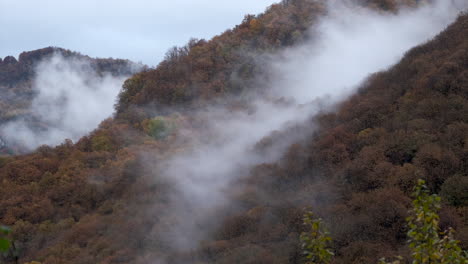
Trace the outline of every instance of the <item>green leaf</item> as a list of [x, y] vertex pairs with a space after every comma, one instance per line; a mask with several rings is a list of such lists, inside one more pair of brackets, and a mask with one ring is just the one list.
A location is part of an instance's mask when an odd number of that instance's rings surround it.
[[9, 241], [5, 239], [1, 238], [0, 239], [0, 252], [7, 252], [9, 249], [11, 245]]

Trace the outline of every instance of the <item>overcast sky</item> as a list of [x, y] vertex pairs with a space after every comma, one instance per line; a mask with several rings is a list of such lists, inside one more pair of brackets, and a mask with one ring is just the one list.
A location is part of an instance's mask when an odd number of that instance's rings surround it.
[[130, 59], [151, 65], [155, 65], [161, 60], [168, 49], [175, 45], [180, 46], [185, 44], [191, 37], [208, 39], [240, 23], [245, 14], [257, 14], [263, 12], [265, 8], [279, 0], [125, 0], [82, 0], [76, 1], [54, 0], [0, 0], [0, 28], [0, 57], [11, 55], [17, 56], [23, 51], [28, 51], [49, 46], [56, 46], [77, 51], [93, 57], [109, 57]]

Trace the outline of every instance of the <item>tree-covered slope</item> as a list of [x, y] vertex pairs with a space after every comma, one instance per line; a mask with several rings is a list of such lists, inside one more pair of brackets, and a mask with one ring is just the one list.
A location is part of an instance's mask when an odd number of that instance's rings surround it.
[[[116, 110], [122, 117], [136, 107], [150, 105], [154, 107], [175, 106], [190, 107], [193, 103], [198, 106], [207, 100], [229, 95], [237, 95], [246, 90], [250, 90], [255, 87], [256, 77], [264, 73], [263, 64], [257, 60], [257, 55], [261, 53], [277, 52], [280, 48], [284, 48], [301, 42], [310, 37], [308, 30], [318, 17], [326, 13], [327, 1], [303, 0], [286, 0], [271, 6], [261, 15], [246, 15], [241, 24], [208, 41], [193, 39], [184, 47], [174, 47], [168, 51], [165, 58], [156, 69], [136, 75], [126, 82], [120, 95]], [[402, 6], [415, 6], [421, 1], [413, 0], [360, 0], [352, 1], [353, 5], [366, 7], [388, 12], [395, 12]]]
[[[410, 204], [410, 195], [417, 179], [421, 178], [427, 181], [431, 191], [442, 195], [444, 205], [441, 214], [442, 228], [454, 227], [465, 250], [468, 242], [467, 231], [468, 151], [467, 146], [468, 74], [468, 15], [465, 14], [432, 41], [409, 51], [399, 63], [387, 71], [377, 73], [370, 77], [354, 96], [341, 104], [338, 112], [320, 114], [313, 122], [319, 122], [321, 127], [313, 137], [292, 146], [282, 160], [276, 163], [260, 165], [251, 175], [252, 186], [246, 195], [254, 195], [256, 204], [226, 224], [233, 234], [238, 234], [235, 229], [254, 230], [247, 234], [260, 239], [264, 230], [283, 230], [283, 238], [294, 237], [293, 245], [302, 229], [301, 215], [303, 207], [311, 207], [328, 225], [335, 243], [336, 263], [375, 263], [380, 257], [406, 254], [404, 248], [407, 228], [405, 222]], [[263, 225], [272, 214], [276, 216], [277, 221], [267, 227]], [[271, 240], [261, 239], [261, 244], [267, 249], [271, 244]], [[252, 216], [253, 211], [264, 212], [265, 217]], [[290, 257], [300, 255], [300, 251], [289, 251]], [[238, 235], [232, 235], [222, 238], [234, 241]], [[277, 249], [270, 252], [275, 260]], [[249, 228], [242, 225], [246, 222], [251, 223]]]
[[[418, 178], [425, 179], [433, 192], [441, 194], [444, 203], [441, 215], [441, 228], [454, 227], [464, 248], [468, 248], [468, 203], [466, 195], [468, 186], [468, 107], [468, 14], [461, 15], [456, 22], [434, 39], [409, 51], [399, 63], [385, 71], [374, 74], [361, 86], [355, 95], [339, 104], [334, 112], [326, 112], [263, 140], [256, 145], [260, 152], [278, 141], [288, 142], [287, 150], [278, 161], [261, 163], [252, 167], [227, 190], [234, 205], [212, 212], [215, 217], [198, 229], [210, 229], [210, 236], [193, 248], [177, 248], [167, 244], [167, 229], [180, 221], [180, 214], [171, 212], [169, 199], [175, 192], [172, 180], [162, 176], [161, 171], [173, 155], [198, 146], [186, 138], [210, 139], [210, 135], [198, 134], [209, 121], [188, 111], [218, 103], [228, 95], [242, 93], [242, 89], [254, 89], [255, 77], [263, 72], [250, 53], [257, 51], [274, 52], [307, 38], [306, 30], [325, 9], [318, 1], [297, 0], [283, 2], [269, 8], [265, 14], [247, 18], [240, 26], [209, 41], [193, 41], [185, 48], [170, 51], [167, 58], [155, 69], [136, 74], [125, 83], [118, 102], [116, 118], [105, 120], [97, 129], [74, 144], [68, 141], [55, 148], [43, 146], [32, 154], [0, 158], [0, 223], [11, 226], [16, 250], [4, 259], [9, 263], [18, 258], [20, 263], [34, 260], [49, 264], [62, 263], [198, 263], [304, 263], [299, 237], [304, 228], [302, 221], [306, 206], [324, 219], [334, 241], [335, 263], [375, 263], [380, 257], [409, 254], [405, 249], [406, 233], [405, 219], [411, 204], [410, 193]], [[395, 11], [395, 1], [360, 1], [364, 4]], [[287, 136], [296, 133], [308, 135], [293, 143], [286, 141]], [[233, 111], [246, 105], [226, 102]], [[196, 207], [182, 215], [197, 214]], [[189, 236], [181, 230], [179, 236]]]
[[[79, 89], [86, 90], [85, 87], [77, 88], [72, 84], [80, 82], [94, 82], [111, 79], [126, 78], [142, 70], [144, 66], [127, 60], [113, 59], [101, 59], [93, 58], [60, 48], [49, 47], [47, 48], [21, 53], [18, 59], [9, 56], [0, 61], [0, 124], [1, 130], [0, 137], [2, 152], [7, 153], [21, 153], [25, 146], [20, 142], [7, 140], [10, 133], [3, 130], [3, 126], [23, 119], [24, 125], [35, 131], [47, 130], [52, 124], [46, 122], [39, 115], [38, 105], [54, 104], [54, 97], [47, 95], [58, 93], [62, 89], [64, 105], [69, 99], [64, 95], [74, 93], [65, 89]], [[35, 101], [42, 94], [39, 102]], [[58, 113], [46, 113], [49, 115]]]

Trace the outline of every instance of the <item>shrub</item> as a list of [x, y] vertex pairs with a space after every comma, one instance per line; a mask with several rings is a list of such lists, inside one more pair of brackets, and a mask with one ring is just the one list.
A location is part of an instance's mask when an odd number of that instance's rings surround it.
[[113, 147], [112, 141], [111, 140], [108, 135], [102, 134], [98, 135], [96, 135], [91, 138], [91, 145], [93, 150], [96, 151], [111, 151]]
[[166, 138], [175, 128], [175, 126], [172, 121], [166, 118], [162, 117], [157, 117], [150, 120], [149, 121], [147, 125], [147, 133], [152, 137], [159, 140], [162, 139]]
[[468, 206], [468, 177], [466, 176], [457, 175], [447, 179], [441, 187], [441, 196], [449, 203], [454, 206]]
[[11, 230], [10, 228], [4, 226], [0, 226], [0, 253], [5, 253], [9, 251], [11, 244], [11, 243], [7, 237], [10, 234]]
[[300, 237], [302, 244], [303, 253], [304, 253], [307, 260], [306, 264], [326, 264], [330, 262], [334, 254], [330, 248], [328, 247], [331, 242], [331, 238], [327, 230], [323, 227], [322, 218], [314, 219], [312, 212], [306, 212], [306, 213], [303, 219], [304, 224], [307, 228], [307, 231], [302, 233]]
[[[452, 228], [444, 232], [440, 232], [439, 223], [440, 219], [438, 213], [441, 207], [441, 197], [435, 194], [431, 195], [430, 194], [424, 180], [419, 180], [414, 192], [413, 208], [411, 212], [411, 216], [407, 218], [409, 229], [408, 233], [409, 241], [409, 246], [412, 251], [413, 264], [468, 264], [467, 252], [462, 251], [458, 244], [460, 243], [453, 238], [454, 234]], [[383, 258], [380, 263], [383, 264], [387, 263]], [[396, 264], [400, 261], [390, 262]]]

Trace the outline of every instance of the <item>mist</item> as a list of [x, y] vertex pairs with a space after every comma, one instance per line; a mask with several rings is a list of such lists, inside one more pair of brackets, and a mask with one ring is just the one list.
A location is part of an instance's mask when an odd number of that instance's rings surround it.
[[[266, 86], [269, 96], [249, 98], [247, 110], [234, 111], [228, 108], [216, 107], [201, 110], [193, 114], [195, 119], [207, 125], [197, 131], [181, 132], [179, 136], [192, 143], [192, 147], [173, 156], [158, 171], [157, 177], [163, 177], [172, 183], [174, 189], [169, 198], [168, 214], [172, 215], [167, 222], [165, 233], [153, 232], [174, 250], [189, 250], [197, 247], [201, 241], [208, 239], [221, 221], [218, 216], [223, 209], [234, 204], [229, 197], [234, 184], [240, 179], [247, 176], [250, 168], [254, 165], [277, 160], [284, 152], [289, 144], [296, 142], [316, 128], [315, 124], [309, 122], [313, 116], [324, 110], [332, 110], [334, 105], [351, 95], [370, 74], [386, 69], [398, 62], [409, 49], [432, 38], [450, 24], [467, 5], [464, 1], [450, 1], [440, 0], [416, 9], [405, 9], [396, 14], [385, 14], [341, 3], [331, 2], [328, 7], [328, 13], [309, 30], [310, 40], [298, 46], [287, 49], [275, 55], [267, 54], [258, 54], [259, 61], [268, 62], [262, 67], [268, 67], [270, 76], [274, 76]], [[281, 138], [281, 142], [268, 148], [268, 153], [256, 151], [257, 143], [275, 133], [304, 124], [308, 129], [286, 134]], [[286, 98], [286, 103], [282, 103], [281, 98]]]
[[328, 15], [310, 30], [313, 40], [295, 48], [284, 51], [280, 56], [276, 56], [271, 60], [272, 70], [278, 78], [273, 80], [272, 87], [277, 95], [294, 98], [298, 103], [305, 103], [317, 97], [330, 96], [336, 101], [347, 98], [363, 80], [372, 73], [384, 70], [398, 62], [409, 49], [430, 39], [452, 22], [462, 9], [466, 9], [467, 3], [461, 0], [453, 1], [444, 1], [438, 0], [429, 5], [425, 5], [416, 10], [410, 9], [402, 9], [398, 14], [380, 13], [368, 9], [358, 8], [350, 2], [342, 1], [330, 1], [328, 5]]
[[112, 115], [116, 98], [124, 81], [128, 76], [115, 77], [110, 74], [98, 74], [91, 66], [88, 61], [76, 58], [64, 58], [61, 54], [56, 54], [50, 58], [44, 60], [36, 66], [35, 75], [32, 86], [35, 95], [29, 110], [32, 117], [23, 117], [7, 123], [0, 127], [0, 134], [7, 144], [20, 146], [30, 150], [42, 145], [54, 146], [63, 143], [65, 139], [77, 140], [96, 128], [100, 122]]

